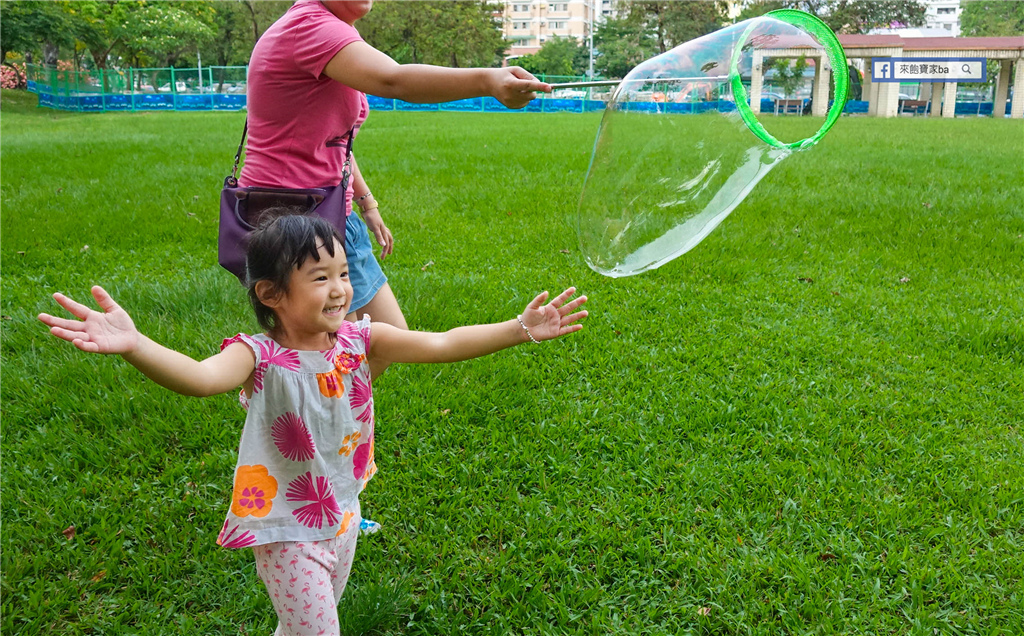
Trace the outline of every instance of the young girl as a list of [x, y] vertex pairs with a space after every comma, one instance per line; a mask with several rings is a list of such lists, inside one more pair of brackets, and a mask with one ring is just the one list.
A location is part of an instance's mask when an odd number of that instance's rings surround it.
[[278, 217], [253, 233], [247, 253], [249, 297], [264, 334], [240, 334], [225, 340], [219, 353], [200, 362], [155, 343], [137, 331], [129, 315], [98, 285], [91, 290], [102, 312], [94, 311], [59, 293], [53, 298], [80, 321], [39, 314], [52, 333], [86, 352], [118, 354], [156, 383], [187, 396], [210, 396], [241, 386], [240, 401], [248, 411], [240, 443], [231, 503], [217, 543], [227, 548], [253, 547], [259, 576], [265, 584], [279, 618], [277, 634], [338, 634], [336, 605], [347, 583], [361, 518], [358, 495], [374, 472], [374, 421], [369, 362], [453, 362], [477, 357], [526, 342], [537, 343], [578, 331], [587, 311], [574, 311], [587, 301], [585, 295], [570, 301], [576, 290], [570, 287], [546, 305], [547, 291], [533, 299], [518, 318], [495, 324], [460, 327], [444, 333], [409, 332], [365, 316], [358, 322], [345, 321], [352, 295], [342, 236], [326, 221], [315, 216], [293, 215]]

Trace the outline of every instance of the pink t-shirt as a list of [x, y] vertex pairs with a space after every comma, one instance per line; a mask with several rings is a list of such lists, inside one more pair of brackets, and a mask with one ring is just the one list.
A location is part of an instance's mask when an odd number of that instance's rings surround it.
[[[329, 61], [349, 43], [363, 41], [356, 29], [331, 13], [317, 0], [300, 0], [264, 33], [254, 48], [249, 65], [247, 94], [248, 132], [245, 161], [239, 180], [242, 186], [297, 188], [333, 186], [340, 183], [350, 129], [355, 134], [369, 112], [366, 95], [324, 75], [323, 71]], [[351, 182], [347, 199], [347, 210], [351, 210]]]

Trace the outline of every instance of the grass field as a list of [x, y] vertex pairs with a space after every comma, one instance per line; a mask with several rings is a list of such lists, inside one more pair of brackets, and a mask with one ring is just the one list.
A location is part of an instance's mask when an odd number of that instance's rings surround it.
[[[373, 113], [359, 137], [356, 153], [397, 241], [385, 268], [412, 327], [427, 330], [511, 318], [537, 291], [575, 284], [591, 298], [585, 330], [570, 338], [455, 365], [393, 367], [376, 384], [378, 475], [364, 493], [363, 510], [385, 530], [362, 541], [342, 611], [351, 630], [411, 634], [1024, 634], [1024, 403], [1024, 125], [1018, 121], [844, 118], [817, 147], [780, 163], [717, 230], [686, 256], [642, 276], [613, 280], [590, 272], [576, 246], [574, 214], [600, 115], [560, 114]], [[150, 337], [198, 357], [214, 353], [223, 337], [257, 328], [236, 281], [216, 264], [217, 199], [245, 117], [240, 113], [71, 114], [35, 109], [33, 96], [4, 91], [2, 105], [2, 630], [4, 634], [269, 634], [277, 621], [247, 551], [225, 551], [214, 544], [229, 496], [242, 414], [233, 395], [198, 400], [181, 397], [149, 383], [121, 359], [84, 355], [49, 336], [35, 314], [56, 309], [48, 295], [59, 289], [84, 300], [92, 283], [104, 284]]]

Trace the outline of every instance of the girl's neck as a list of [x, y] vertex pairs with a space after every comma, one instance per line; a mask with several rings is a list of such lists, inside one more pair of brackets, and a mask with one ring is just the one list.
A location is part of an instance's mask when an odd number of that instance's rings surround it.
[[280, 325], [266, 334], [278, 344], [288, 349], [300, 351], [325, 351], [333, 348], [336, 342], [336, 335], [328, 332], [312, 333], [299, 333], [293, 330], [288, 330], [284, 325]]

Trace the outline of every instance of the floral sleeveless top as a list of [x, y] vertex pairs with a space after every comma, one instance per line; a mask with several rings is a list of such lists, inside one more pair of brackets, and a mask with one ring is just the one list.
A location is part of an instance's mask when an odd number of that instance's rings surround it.
[[370, 374], [367, 358], [371, 325], [368, 317], [356, 323], [346, 321], [338, 332], [335, 347], [326, 351], [298, 351], [284, 348], [267, 336], [240, 334], [224, 341], [221, 348], [240, 341], [248, 345], [256, 356], [252, 397], [246, 398], [244, 388], [239, 399], [248, 411], [241, 439], [230, 508], [216, 543], [227, 548], [240, 548], [282, 541], [309, 541], [327, 539], [344, 533], [352, 522], [358, 523], [358, 495], [376, 472], [374, 460], [374, 421]]

